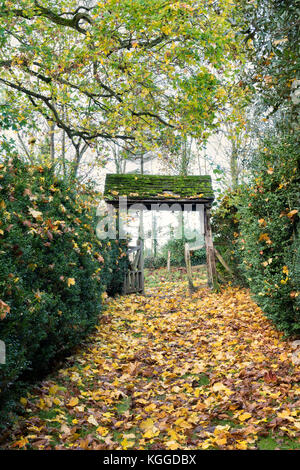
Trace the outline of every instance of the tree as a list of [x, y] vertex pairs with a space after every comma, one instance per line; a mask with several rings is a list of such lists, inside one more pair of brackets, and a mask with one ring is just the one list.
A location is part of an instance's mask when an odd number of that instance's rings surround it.
[[161, 150], [162, 160], [168, 170], [175, 174], [179, 175], [186, 176], [190, 173], [191, 165], [195, 157], [195, 152], [193, 149], [193, 144], [195, 145], [194, 139], [190, 136], [186, 135], [185, 136], [177, 135], [174, 140], [174, 145], [170, 148], [166, 147], [162, 147]]
[[[138, 0], [134, 2], [127, 0], [109, 0], [95, 3], [60, 0], [43, 2], [35, 0], [22, 0], [15, 2], [6, 0], [0, 5], [1, 70], [0, 81], [4, 87], [21, 96], [25, 104], [25, 109], [35, 109], [64, 132], [72, 142], [79, 158], [79, 149], [82, 141], [89, 145], [96, 139], [100, 139], [126, 143], [132, 147], [143, 145], [147, 149], [152, 148], [161, 133], [167, 128], [171, 136], [179, 132], [200, 136], [202, 132], [217, 125], [216, 112], [224, 106], [226, 96], [218, 94], [224, 76], [232, 67], [232, 59], [239, 56], [239, 40], [233, 39], [229, 22], [232, 6], [228, 0], [221, 0], [217, 2], [188, 0], [184, 3], [172, 0]], [[52, 41], [54, 37], [63, 37], [63, 44]]]
[[295, 93], [300, 84], [298, 67], [299, 59], [299, 0], [254, 0], [250, 3], [244, 0], [239, 0], [235, 15], [239, 31], [243, 36], [248, 49], [247, 53], [251, 66], [246, 69], [242, 77], [245, 83], [251, 86], [256, 93], [262, 98], [267, 110], [265, 118], [277, 115], [279, 124], [299, 132], [299, 123], [297, 124], [300, 100], [296, 98]]

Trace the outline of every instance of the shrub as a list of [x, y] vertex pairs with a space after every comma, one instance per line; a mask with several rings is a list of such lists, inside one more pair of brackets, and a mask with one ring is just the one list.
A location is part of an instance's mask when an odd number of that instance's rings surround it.
[[104, 271], [108, 273], [103, 276], [103, 279], [107, 279], [106, 287], [106, 291], [109, 296], [114, 296], [122, 293], [123, 284], [125, 275], [127, 271], [129, 265], [129, 261], [127, 255], [126, 256], [128, 242], [125, 240], [113, 240], [107, 242], [106, 247], [107, 248], [105, 260], [105, 267]]
[[102, 309], [102, 295], [107, 286], [114, 286], [118, 291], [122, 274], [126, 266], [126, 259], [122, 247], [115, 241], [100, 241], [95, 236], [95, 202], [92, 195], [87, 192], [83, 195], [79, 194], [71, 184], [55, 177], [50, 168], [25, 166], [18, 158], [5, 159], [0, 166], [0, 313], [0, 339], [6, 343], [6, 364], [0, 366], [1, 393], [8, 392], [13, 384], [25, 377], [35, 376], [48, 370], [59, 355], [63, 355], [80, 342], [95, 324]]
[[242, 267], [242, 259], [238, 244], [240, 228], [239, 223], [240, 217], [239, 208], [241, 201], [242, 188], [240, 187], [234, 190], [229, 189], [223, 196], [216, 207], [212, 210], [212, 230], [214, 238], [214, 245], [233, 272], [234, 280], [219, 262], [217, 258], [216, 259], [218, 270], [226, 280], [230, 280], [246, 287], [247, 283]]
[[[184, 251], [187, 240], [183, 239], [172, 239], [167, 242], [162, 249], [163, 257], [167, 260], [168, 251], [171, 251], [171, 259], [170, 261], [172, 266], [185, 266], [185, 258]], [[191, 265], [206, 264], [206, 252], [205, 247], [201, 248], [201, 249], [191, 252]], [[167, 261], [164, 262], [166, 266]]]
[[145, 257], [144, 262], [144, 267], [146, 268], [153, 269], [157, 269], [162, 267], [166, 267], [167, 263], [167, 261], [165, 257], [161, 256], [156, 257], [152, 256], [147, 256], [149, 257]]
[[298, 298], [300, 294], [299, 271], [297, 260], [299, 256], [299, 238], [300, 182], [297, 144], [290, 136], [275, 144], [271, 141], [265, 142], [266, 146], [260, 155], [260, 167], [256, 172], [253, 182], [243, 193], [239, 210], [240, 216], [240, 231], [239, 244], [243, 259], [244, 272], [257, 302], [278, 328], [289, 334], [300, 333], [300, 316]]
[[216, 244], [222, 246], [227, 257], [239, 279], [243, 278], [248, 284], [256, 302], [279, 329], [291, 335], [300, 333], [300, 310], [299, 306], [300, 290], [300, 257], [299, 234], [300, 192], [300, 172], [298, 154], [298, 144], [294, 136], [282, 137], [277, 143], [272, 140], [265, 140], [263, 149], [256, 155], [254, 176], [249, 184], [239, 188], [235, 193], [228, 192], [214, 214], [214, 228], [217, 233], [215, 240]]

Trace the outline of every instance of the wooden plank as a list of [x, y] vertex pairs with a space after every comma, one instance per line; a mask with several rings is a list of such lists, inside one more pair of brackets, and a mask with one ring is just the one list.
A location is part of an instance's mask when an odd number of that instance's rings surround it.
[[141, 250], [140, 246], [139, 249], [137, 251], [134, 259], [132, 265], [133, 270], [137, 270], [139, 266], [140, 262]]
[[215, 247], [214, 250], [214, 251], [218, 259], [223, 266], [231, 275], [233, 278], [234, 274], [233, 271], [231, 269], [225, 261], [221, 255]]
[[190, 253], [192, 251], [196, 251], [201, 249], [206, 245], [202, 244], [200, 247], [200, 245], [195, 247], [190, 247], [189, 249]]
[[143, 247], [143, 243], [142, 239], [137, 241], [137, 246], [133, 246], [129, 247], [128, 252], [129, 254], [133, 254], [135, 252], [133, 259], [129, 266], [128, 271], [125, 276], [123, 287], [123, 294], [137, 293], [136, 292], [144, 293], [144, 266]]

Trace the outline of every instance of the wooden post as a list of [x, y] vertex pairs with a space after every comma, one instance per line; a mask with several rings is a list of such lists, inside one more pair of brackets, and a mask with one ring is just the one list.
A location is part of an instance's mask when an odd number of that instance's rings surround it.
[[208, 285], [209, 287], [214, 289], [217, 288], [217, 275], [214, 250], [210, 220], [210, 211], [206, 206], [204, 209], [204, 232], [206, 249], [207, 263]]
[[190, 291], [193, 291], [193, 293], [196, 289], [193, 283], [192, 278], [192, 274], [190, 256], [190, 252], [189, 248], [188, 243], [185, 243], [185, 260], [187, 272], [188, 282]]
[[144, 251], [144, 244], [143, 240], [138, 240], [138, 245], [140, 245], [140, 254], [139, 267], [140, 285], [141, 293], [144, 294]]
[[171, 253], [172, 252], [168, 251], [167, 266], [168, 273], [170, 270], [170, 261]]

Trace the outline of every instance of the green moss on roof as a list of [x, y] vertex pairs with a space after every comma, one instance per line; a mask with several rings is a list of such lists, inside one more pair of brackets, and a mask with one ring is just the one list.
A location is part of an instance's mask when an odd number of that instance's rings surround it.
[[108, 201], [118, 200], [119, 196], [125, 196], [131, 200], [191, 199], [198, 199], [213, 200], [214, 196], [211, 181], [211, 177], [206, 175], [190, 176], [149, 175], [123, 174], [107, 174], [105, 183], [104, 198]]

